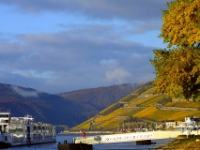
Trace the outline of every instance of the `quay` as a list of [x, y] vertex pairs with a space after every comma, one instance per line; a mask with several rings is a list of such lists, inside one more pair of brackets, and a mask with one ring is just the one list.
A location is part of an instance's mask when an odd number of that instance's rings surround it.
[[71, 142], [69, 145], [65, 139], [64, 144], [58, 143], [57, 148], [59, 150], [84, 150], [82, 149], [89, 150], [93, 150], [93, 145], [96, 144], [106, 144], [113, 143], [132, 142], [136, 142], [136, 145], [147, 145], [156, 143], [151, 141], [153, 140], [162, 139], [177, 138], [177, 136], [182, 135], [182, 132], [180, 131], [153, 131], [149, 132], [137, 132], [127, 133], [115, 134], [99, 135], [93, 136], [77, 137], [73, 138], [72, 144]]
[[77, 137], [73, 138], [73, 143], [78, 144], [82, 143], [87, 144], [105, 144], [112, 143], [129, 142], [133, 142], [135, 141], [137, 145], [146, 144], [151, 144], [152, 139], [153, 140], [162, 139], [176, 138], [178, 135], [182, 135], [182, 132], [180, 131], [152, 131], [150, 132], [139, 132], [125, 133], [119, 134], [101, 135], [91, 136], [81, 137]]

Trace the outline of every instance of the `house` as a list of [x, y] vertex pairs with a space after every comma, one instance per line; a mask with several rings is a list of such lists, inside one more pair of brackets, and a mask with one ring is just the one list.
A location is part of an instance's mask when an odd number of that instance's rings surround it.
[[169, 129], [173, 129], [177, 124], [178, 123], [173, 120], [165, 120], [161, 122], [156, 125], [156, 129], [160, 129], [162, 130], [165, 129], [163, 130]]
[[164, 122], [163, 120], [163, 125], [164, 129], [171, 129], [175, 127], [176, 126], [176, 122], [173, 120], [165, 120]]

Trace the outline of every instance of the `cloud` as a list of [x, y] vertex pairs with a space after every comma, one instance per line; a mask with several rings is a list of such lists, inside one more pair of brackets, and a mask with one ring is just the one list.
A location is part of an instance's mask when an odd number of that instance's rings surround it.
[[32, 1], [22, 0], [7, 0], [5, 1], [0, 1], [0, 6], [2, 14], [0, 20], [4, 20], [0, 30], [0, 82], [34, 88], [45, 92], [54, 93], [63, 92], [86, 88], [91, 88], [99, 86], [107, 86], [118, 83], [133, 83], [138, 81], [138, 78], [143, 77], [147, 80], [152, 79], [154, 69], [149, 61], [153, 56], [152, 50], [158, 48], [162, 48], [162, 42], [157, 39], [161, 23], [161, 10], [165, 8], [167, 0], [155, 0], [151, 1], [145, 0], [102, 0], [98, 1], [88, 0], [60, 0], [56, 1], [52, 0], [36, 0]]
[[[55, 72], [52, 70], [58, 70], [62, 68], [75, 67], [85, 64], [96, 64], [103, 60], [114, 60], [118, 63], [123, 58], [129, 57], [129, 55], [138, 55], [151, 53], [151, 50], [149, 50], [142, 44], [127, 40], [123, 40], [121, 33], [116, 33], [109, 29], [103, 26], [93, 26], [93, 29], [87, 30], [87, 27], [79, 30], [75, 30], [73, 29], [68, 31], [56, 33], [27, 34], [21, 34], [16, 36], [19, 43], [14, 42], [12, 43], [2, 43], [0, 46], [0, 53], [4, 62], [1, 64], [10, 63], [10, 67], [20, 70], [33, 70], [40, 69], [41, 73], [45, 70], [48, 72]], [[4, 51], [5, 47], [7, 52]], [[52, 68], [56, 66], [56, 68]]]
[[81, 1], [83, 0], [60, 0], [56, 1], [48, 0], [36, 0], [32, 1], [22, 0], [10, 0], [8, 1], [0, 1], [1, 4], [10, 5], [14, 6], [15, 9], [24, 13], [28, 13], [47, 12], [64, 12], [67, 14], [74, 12], [73, 13], [81, 14], [91, 19], [107, 19], [105, 20], [111, 19], [115, 19], [132, 20], [150, 20], [151, 18], [158, 19], [161, 15], [161, 10], [154, 8], [166, 8], [166, 3], [170, 0], [155, 0], [151, 1], [143, 0], [109, 0], [102, 0], [98, 1], [88, 0]]
[[[51, 92], [55, 93], [63, 91], [75, 90], [81, 88], [101, 86], [105, 86], [105, 81], [107, 81], [107, 85], [126, 82], [135, 82], [136, 80], [130, 78], [137, 78], [135, 73], [136, 71], [146, 73], [145, 71], [141, 70], [141, 65], [148, 63], [147, 68], [150, 66], [149, 55], [151, 55], [153, 47], [149, 47], [139, 43], [129, 40], [125, 40], [120, 32], [115, 33], [113, 28], [106, 25], [107, 26], [83, 26], [81, 27], [75, 27], [67, 31], [54, 33], [26, 34], [20, 34], [15, 36], [17, 42], [4, 43], [0, 44], [0, 65], [1, 69], [0, 70], [12, 74], [6, 75], [1, 77], [0, 82], [3, 81], [12, 84], [25, 86], [25, 87], [29, 86], [47, 92]], [[4, 51], [6, 45], [7, 52]], [[17, 78], [14, 80], [9, 80], [12, 78]], [[143, 69], [147, 71], [152, 71], [147, 69]]]
[[127, 71], [123, 69], [119, 68], [111, 71], [107, 71], [105, 74], [105, 81], [108, 82], [114, 81], [119, 84], [120, 82], [120, 84], [124, 82], [126, 77], [131, 76], [131, 74]]
[[14, 90], [13, 91], [22, 96], [26, 98], [29, 97], [36, 97], [37, 98], [39, 93], [35, 91], [30, 91], [23, 89], [20, 88], [16, 86], [12, 86], [10, 87]]

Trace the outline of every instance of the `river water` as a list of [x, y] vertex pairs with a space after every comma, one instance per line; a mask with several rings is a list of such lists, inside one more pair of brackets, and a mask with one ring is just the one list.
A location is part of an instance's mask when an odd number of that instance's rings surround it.
[[[136, 142], [121, 143], [105, 144], [99, 144], [93, 145], [94, 150], [149, 150], [163, 145], [173, 140], [174, 139], [167, 139], [163, 140], [156, 140], [152, 142], [156, 142], [156, 144], [146, 145], [136, 145]], [[46, 144], [38, 145], [28, 146], [16, 147], [4, 149], [5, 150], [57, 150], [57, 145], [59, 141], [61, 144], [65, 141], [63, 140], [67, 140], [68, 143], [72, 143], [72, 139], [75, 137], [80, 136], [78, 135], [57, 135], [57, 141], [56, 143]], [[95, 136], [93, 135], [86, 135], [89, 136]]]

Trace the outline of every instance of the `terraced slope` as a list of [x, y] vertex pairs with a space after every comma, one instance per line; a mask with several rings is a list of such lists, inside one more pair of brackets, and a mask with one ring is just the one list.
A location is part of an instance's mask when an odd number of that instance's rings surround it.
[[173, 102], [170, 98], [168, 98], [164, 95], [156, 94], [156, 89], [151, 86], [151, 83], [148, 83], [124, 97], [117, 102], [114, 103], [101, 111], [95, 116], [82, 123], [77, 126], [73, 127], [72, 130], [76, 130], [80, 129], [87, 130], [117, 130], [117, 128], [121, 128], [122, 126], [126, 128], [130, 128], [130, 126], [139, 125], [135, 122], [140, 122], [140, 126], [147, 126], [152, 125], [152, 123], [160, 122], [164, 120], [174, 120], [179, 121], [183, 120], [187, 116], [195, 116], [200, 117], [200, 113], [199, 109], [200, 102], [195, 102], [177, 101]]

